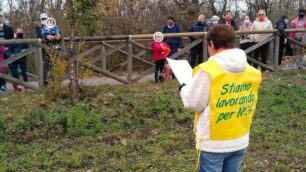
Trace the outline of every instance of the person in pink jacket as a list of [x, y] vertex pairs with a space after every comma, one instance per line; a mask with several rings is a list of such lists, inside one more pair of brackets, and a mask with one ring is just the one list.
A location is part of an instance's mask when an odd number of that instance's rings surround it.
[[[298, 17], [293, 20], [292, 25], [292, 29], [306, 29], [306, 19], [305, 10], [303, 9], [299, 9]], [[303, 45], [306, 41], [306, 34], [303, 32], [299, 32], [297, 33], [291, 32], [290, 35], [291, 38], [296, 40], [302, 43]], [[294, 51], [294, 55], [296, 55], [302, 53], [302, 48], [298, 46], [292, 45]], [[296, 63], [296, 67], [299, 69], [302, 69], [304, 65], [304, 63], [303, 59], [299, 59]]]
[[[4, 54], [6, 50], [6, 48], [2, 45], [0, 45], [0, 63], [1, 63], [5, 60], [4, 58]], [[6, 81], [4, 79], [0, 78], [0, 90], [1, 92], [5, 92], [6, 90]], [[2, 66], [4, 67], [0, 67], [0, 73], [4, 74], [8, 72], [8, 67], [6, 66]]]
[[163, 43], [161, 39], [160, 41], [153, 41], [155, 42], [151, 43], [152, 53], [153, 51], [153, 55], [152, 57], [155, 64], [155, 81], [156, 83], [163, 82], [164, 79], [163, 72], [166, 58], [170, 52], [171, 51], [168, 45], [164, 42]]

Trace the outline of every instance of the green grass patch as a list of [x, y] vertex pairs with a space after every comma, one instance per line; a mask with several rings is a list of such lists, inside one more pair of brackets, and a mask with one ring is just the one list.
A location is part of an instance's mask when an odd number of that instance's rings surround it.
[[[128, 86], [102, 86], [82, 88], [87, 91], [83, 100], [73, 104], [67, 99], [61, 99], [51, 102], [45, 97], [43, 92], [25, 94], [21, 93], [6, 95], [0, 95], [0, 171], [84, 171], [88, 170], [97, 171], [195, 171], [196, 159], [196, 152], [194, 147], [193, 122], [193, 113], [184, 109], [179, 96], [176, 81], [167, 81], [166, 83], [158, 85], [152, 83], [142, 84], [135, 84]], [[304, 171], [306, 167], [306, 148], [305, 144], [306, 118], [306, 72], [296, 71], [265, 74], [263, 85], [260, 92], [258, 107], [252, 125], [250, 145], [242, 165], [242, 171]]]

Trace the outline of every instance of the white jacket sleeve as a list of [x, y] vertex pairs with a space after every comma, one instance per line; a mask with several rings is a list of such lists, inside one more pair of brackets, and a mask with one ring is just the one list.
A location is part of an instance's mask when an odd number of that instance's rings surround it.
[[210, 93], [211, 79], [209, 75], [205, 72], [201, 70], [199, 70], [193, 78], [192, 82], [188, 85], [184, 86], [180, 92], [181, 97], [185, 108], [187, 108], [195, 112], [201, 112], [208, 106]]

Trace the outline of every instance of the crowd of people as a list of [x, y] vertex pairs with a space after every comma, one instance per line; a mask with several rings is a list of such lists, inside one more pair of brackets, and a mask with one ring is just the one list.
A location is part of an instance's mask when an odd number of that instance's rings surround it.
[[[233, 13], [230, 11], [226, 11], [221, 19], [217, 16], [213, 16], [207, 20], [204, 14], [199, 15], [196, 23], [193, 23], [188, 32], [207, 32], [213, 25], [220, 24], [230, 25], [235, 31], [249, 31], [272, 30], [274, 29], [272, 23], [267, 16], [265, 10], [260, 9], [257, 13], [256, 20], [252, 22], [249, 16], [245, 16], [242, 23], [239, 27], [233, 19]], [[304, 44], [306, 40], [306, 36], [303, 32], [297, 33], [292, 32], [291, 35], [284, 30], [289, 28], [296, 29], [306, 29], [306, 22], [305, 9], [300, 9], [298, 12], [298, 16], [290, 23], [286, 15], [281, 16], [276, 23], [275, 28], [279, 30], [281, 34], [280, 38], [279, 51], [279, 57], [278, 62], [280, 66], [282, 61], [282, 57], [286, 55], [290, 56], [295, 55], [301, 53], [302, 49], [301, 48], [290, 43], [287, 39], [289, 37], [300, 42]], [[240, 48], [245, 50], [254, 45], [264, 40], [272, 34], [242, 34], [240, 40]], [[201, 43], [190, 49], [190, 59], [189, 61], [192, 68], [202, 63], [203, 61], [203, 44]], [[253, 52], [249, 52], [247, 55], [267, 65], [268, 52], [269, 48], [269, 42], [254, 50]], [[183, 48], [183, 42], [182, 38], [178, 37], [176, 38], [165, 38], [164, 41], [170, 48], [169, 57], [178, 51]], [[167, 19], [167, 24], [162, 28], [162, 33], [180, 33], [181, 31], [180, 26], [172, 16]], [[296, 67], [301, 69], [305, 64], [301, 59], [296, 65]], [[191, 43], [197, 39], [193, 37], [190, 37]], [[257, 68], [257, 64], [249, 62], [252, 65]], [[262, 71], [266, 70], [263, 67]], [[159, 51], [154, 49], [153, 49], [153, 51]]]
[[[60, 49], [61, 34], [58, 27], [55, 22], [53, 27], [47, 24], [47, 20], [51, 19], [51, 24], [56, 21], [51, 18], [45, 13], [41, 13], [39, 18], [41, 23], [36, 29], [36, 34], [38, 38], [42, 39], [44, 43], [56, 49]], [[4, 66], [0, 68], [0, 73], [7, 74], [9, 71], [14, 78], [19, 79], [19, 69], [20, 69], [22, 76], [24, 82], [28, 82], [27, 69], [27, 61], [26, 57], [22, 57], [8, 65], [9, 66]], [[11, 26], [6, 25], [4, 21], [4, 17], [0, 14], [0, 40], [21, 39], [25, 37], [23, 29], [24, 28], [18, 27], [14, 30]], [[16, 54], [26, 51], [30, 47], [26, 44], [9, 44], [7, 45], [0, 45], [0, 63], [4, 61], [5, 59], [12, 58], [16, 57]], [[44, 72], [43, 73], [44, 83], [46, 86], [48, 79], [48, 75], [51, 65], [49, 57], [44, 51], [43, 54], [43, 62], [44, 60], [43, 68]], [[0, 77], [0, 92], [6, 92], [7, 90], [6, 85], [6, 81]], [[23, 89], [16, 84], [17, 83], [13, 83], [13, 89], [15, 93]], [[24, 92], [28, 92], [30, 90], [26, 87], [23, 87]]]

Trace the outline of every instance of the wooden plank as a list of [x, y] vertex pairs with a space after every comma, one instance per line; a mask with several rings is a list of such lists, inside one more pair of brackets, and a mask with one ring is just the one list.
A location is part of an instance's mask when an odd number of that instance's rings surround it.
[[105, 56], [106, 52], [105, 46], [102, 42], [101, 56], [102, 62], [102, 69], [105, 70], [106, 70], [106, 65], [107, 63], [106, 58], [106, 54]]
[[154, 72], [155, 71], [155, 67], [152, 67], [148, 69], [143, 72], [139, 75], [137, 77], [133, 78], [133, 82], [139, 81], [140, 80], [146, 76]]
[[12, 63], [15, 61], [16, 61], [24, 57], [29, 54], [32, 54], [30, 53], [34, 52], [34, 48], [32, 47], [29, 48], [25, 51], [17, 54], [13, 57], [11, 57], [0, 63], [0, 67], [2, 67]]
[[287, 37], [287, 40], [295, 45], [299, 46], [305, 49], [306, 49], [306, 45], [301, 43], [302, 42], [300, 42], [289, 37]]
[[33, 85], [28, 83], [29, 82], [25, 82], [21, 80], [17, 79], [7, 75], [0, 73], [0, 78], [4, 79], [13, 83], [15, 83], [19, 85], [21, 85], [25, 87], [27, 87], [34, 90], [38, 90], [39, 88]]
[[[152, 66], [156, 65], [152, 62], [150, 61], [148, 61], [139, 57], [135, 55], [133, 55], [133, 59], [134, 58], [147, 64]], [[121, 52], [123, 54], [128, 55], [128, 52], [123, 50], [119, 50], [119, 52]], [[108, 47], [113, 47], [111, 44], [106, 43], [104, 44]], [[146, 53], [146, 51], [143, 52]]]
[[133, 53], [132, 44], [130, 43], [130, 39], [128, 42], [128, 56], [127, 71], [127, 81], [130, 83], [132, 80], [132, 76], [133, 72], [132, 74], [133, 70], [132, 72], [133, 66]]
[[102, 51], [102, 56], [100, 56], [100, 55], [93, 58], [92, 61], [93, 63], [97, 63], [99, 61], [104, 59], [102, 58], [107, 58], [105, 57], [109, 56], [114, 53], [123, 48], [127, 46], [127, 44], [125, 43], [123, 44], [122, 44], [118, 46], [113, 46], [112, 49], [107, 52], [105, 52], [105, 46], [103, 45], [104, 46], [104, 50], [102, 50], [103, 52]]
[[263, 63], [262, 63], [259, 61], [249, 56], [247, 56], [247, 59], [252, 62], [270, 71], [275, 71], [275, 69], [274, 68], [267, 65]]
[[34, 52], [35, 62], [35, 67], [38, 77], [38, 83], [39, 87], [43, 87], [43, 53], [41, 48], [37, 46], [36, 47]]
[[92, 47], [92, 48], [81, 53], [76, 56], [77, 59], [90, 54], [94, 52], [95, 51], [96, 51], [101, 48], [101, 45], [99, 45]]
[[206, 40], [207, 35], [205, 34], [203, 38], [203, 62], [207, 61], [208, 59], [208, 48], [207, 45], [208, 47], [207, 42], [207, 38]]
[[190, 50], [192, 48], [201, 43], [203, 40], [204, 39], [200, 38], [196, 40], [191, 43], [184, 48], [179, 51], [168, 58], [174, 59], [177, 58], [177, 57], [182, 55], [186, 52]]
[[[37, 80], [40, 78], [36, 75], [31, 73], [26, 72], [27, 76]], [[22, 73], [20, 69], [18, 69], [18, 73], [21, 74]]]
[[271, 36], [262, 41], [250, 47], [243, 51], [245, 51], [245, 53], [247, 53], [251, 52], [265, 44], [273, 40], [274, 38], [274, 36]]
[[144, 50], [148, 51], [152, 51], [152, 48], [150, 47], [148, 47], [144, 45], [133, 40], [130, 40], [131, 43], [135, 46]]
[[114, 53], [123, 48], [127, 46], [127, 45], [128, 44], [124, 43], [117, 46], [114, 46], [114, 48], [106, 52], [104, 56], [106, 57]]
[[274, 55], [274, 49], [273, 51], [274, 45], [274, 40], [271, 40], [269, 43], [269, 51], [268, 49], [269, 53], [268, 51], [267, 61], [269, 61], [271, 65], [273, 65]]
[[112, 73], [108, 71], [101, 69], [98, 67], [90, 63], [78, 60], [78, 63], [82, 66], [90, 69], [98, 73], [100, 73], [113, 79], [123, 83], [126, 84], [128, 84], [128, 81], [124, 79], [119, 76]]
[[[118, 69], [118, 68], [125, 67], [123, 66], [127, 65], [128, 61], [127, 60], [123, 62], [118, 65], [117, 65], [110, 70], [112, 72]], [[139, 58], [147, 53], [146, 51], [142, 51], [140, 52], [136, 55], [133, 55], [133, 59], [134, 58], [138, 60], [138, 59], [134, 57], [138, 57]]]
[[274, 57], [273, 62], [274, 66], [278, 66], [279, 62], [279, 51], [280, 39], [279, 35], [276, 35], [274, 45]]

